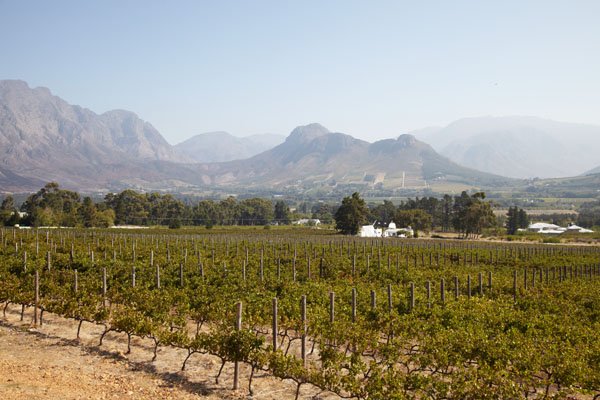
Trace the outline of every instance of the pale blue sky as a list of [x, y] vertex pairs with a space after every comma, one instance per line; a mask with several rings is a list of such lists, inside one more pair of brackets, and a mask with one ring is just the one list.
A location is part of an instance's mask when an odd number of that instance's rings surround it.
[[268, 132], [286, 135], [297, 125], [318, 121], [330, 129], [373, 141], [431, 125], [444, 125], [458, 118], [488, 115], [532, 115], [566, 121], [600, 124], [600, 1], [483, 1], [138, 1], [0, 1], [0, 79], [25, 79], [32, 87], [45, 86], [64, 99], [99, 113], [116, 108], [131, 110], [152, 124], [173, 144], [205, 131], [225, 130], [239, 136]]

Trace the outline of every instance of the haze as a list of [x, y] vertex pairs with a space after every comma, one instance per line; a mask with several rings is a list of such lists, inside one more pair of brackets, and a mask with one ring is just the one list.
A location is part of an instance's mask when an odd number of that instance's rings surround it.
[[224, 130], [241, 137], [266, 132], [286, 135], [297, 125], [317, 121], [333, 129], [370, 141], [397, 136], [417, 128], [445, 125], [456, 119], [473, 116], [531, 115], [565, 121], [600, 124], [599, 106], [600, 34], [600, 1], [411, 2], [310, 2], [253, 1], [187, 2], [114, 1], [94, 2], [0, 1], [0, 79], [23, 79], [33, 86], [50, 87], [55, 95], [99, 113], [116, 108], [131, 110], [154, 125], [172, 145], [201, 132]]

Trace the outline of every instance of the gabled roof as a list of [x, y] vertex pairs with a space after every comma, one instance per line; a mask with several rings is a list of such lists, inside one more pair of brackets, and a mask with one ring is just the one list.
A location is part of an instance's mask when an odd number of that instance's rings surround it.
[[535, 223], [528, 226], [528, 229], [556, 229], [560, 227], [558, 225], [545, 223], [539, 222], [540, 223]]

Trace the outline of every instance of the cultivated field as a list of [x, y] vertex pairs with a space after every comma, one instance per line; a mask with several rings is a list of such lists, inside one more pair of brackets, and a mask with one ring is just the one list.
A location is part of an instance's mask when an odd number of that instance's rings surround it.
[[187, 231], [18, 230], [4, 229], [0, 237], [0, 300], [4, 316], [0, 333], [0, 391], [10, 398], [53, 397], [63, 385], [65, 398], [135, 397], [140, 398], [185, 398], [200, 395], [209, 398], [246, 398], [249, 392], [256, 398], [368, 398], [372, 399], [435, 398], [600, 398], [600, 251], [599, 247], [553, 246], [441, 240], [358, 239], [302, 229], [244, 230], [195, 233]]

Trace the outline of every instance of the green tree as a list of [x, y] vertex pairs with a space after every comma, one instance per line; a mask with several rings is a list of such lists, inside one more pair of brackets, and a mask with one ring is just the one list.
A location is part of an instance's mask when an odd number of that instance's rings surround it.
[[114, 194], [110, 193], [105, 196], [105, 202], [108, 207], [114, 210], [115, 216], [115, 223], [118, 225], [130, 224], [137, 225], [147, 224], [150, 211], [150, 204], [147, 197], [132, 190], [126, 190], [118, 194]]
[[418, 209], [413, 209], [411, 210], [399, 210], [394, 216], [394, 221], [398, 226], [402, 227], [406, 227], [410, 226], [415, 232], [420, 230], [423, 231], [429, 231], [431, 228], [433, 220], [432, 216], [424, 210]]
[[350, 234], [354, 235], [358, 233], [359, 227], [366, 222], [369, 211], [364, 201], [360, 196], [358, 192], [355, 192], [349, 197], [344, 198], [341, 205], [335, 213], [336, 228], [343, 234]]
[[507, 215], [506, 224], [507, 234], [512, 235], [516, 233], [518, 229], [522, 229], [526, 228], [529, 224], [529, 219], [524, 209], [520, 209], [516, 206], [512, 207], [509, 207]]
[[83, 203], [80, 207], [78, 211], [79, 218], [81, 222], [84, 227], [91, 227], [96, 226], [96, 209], [90, 197], [84, 197]]
[[272, 221], [274, 216], [273, 205], [271, 201], [259, 198], [251, 198], [239, 202], [236, 207], [239, 214], [239, 225], [265, 225]]
[[37, 192], [28, 197], [20, 209], [28, 214], [24, 219], [24, 223], [34, 226], [46, 226], [59, 225], [70, 222], [70, 225], [75, 225], [77, 218], [77, 210], [81, 204], [80, 195], [75, 192], [61, 189], [57, 183], [51, 182]]
[[312, 212], [311, 219], [319, 219], [321, 223], [328, 224], [332, 223], [333, 219], [332, 208], [331, 206], [325, 203], [319, 203], [312, 208]]
[[509, 235], [513, 235], [517, 232], [518, 226], [518, 220], [519, 216], [518, 213], [518, 209], [515, 205], [515, 207], [509, 207], [507, 214], [506, 225], [507, 234]]
[[523, 229], [527, 228], [529, 225], [530, 221], [528, 216], [525, 210], [523, 209], [519, 209], [518, 222], [518, 228]]
[[291, 223], [291, 213], [289, 208], [286, 203], [282, 200], [276, 202], [275, 207], [274, 214], [275, 220], [279, 222], [281, 224], [286, 224], [286, 225]]
[[444, 232], [448, 232], [452, 225], [452, 218], [453, 200], [451, 196], [446, 193], [440, 201], [441, 215], [441, 219], [440, 223]]
[[14, 203], [14, 198], [9, 195], [2, 201], [0, 208], [0, 226], [13, 226], [20, 222], [20, 218]]
[[195, 225], [203, 225], [209, 229], [213, 227], [217, 222], [219, 217], [217, 207], [213, 201], [207, 200], [203, 200], [192, 208], [192, 217]]
[[219, 202], [217, 212], [218, 210], [218, 216], [217, 220], [219, 224], [226, 225], [233, 225], [237, 224], [240, 216], [239, 210], [237, 206], [238, 204], [236, 198], [230, 195], [228, 198]]
[[484, 228], [495, 226], [496, 221], [491, 202], [485, 202], [485, 192], [477, 192], [470, 196], [464, 191], [460, 195], [455, 197], [454, 208], [453, 224], [456, 230], [466, 238], [471, 237], [475, 237], [480, 234]]
[[394, 217], [397, 211], [396, 207], [392, 202], [388, 200], [384, 200], [383, 204], [380, 204], [372, 208], [370, 211], [372, 218], [382, 222], [390, 222]]

